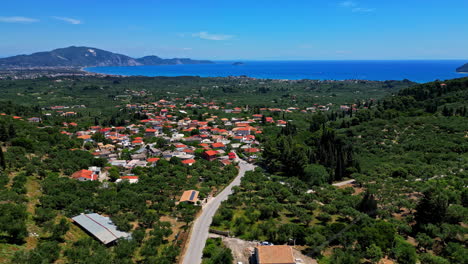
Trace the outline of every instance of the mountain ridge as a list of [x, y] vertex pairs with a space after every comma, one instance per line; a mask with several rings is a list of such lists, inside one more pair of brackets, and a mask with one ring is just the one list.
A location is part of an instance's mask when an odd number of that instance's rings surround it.
[[457, 72], [463, 72], [467, 73], [468, 71], [468, 63], [465, 64], [456, 69]]
[[16, 68], [53, 67], [88, 67], [111, 66], [132, 66], [155, 65], [197, 64], [209, 64], [214, 63], [208, 60], [194, 60], [187, 58], [180, 58], [164, 59], [154, 55], [147, 56], [140, 58], [133, 58], [129, 56], [91, 47], [79, 46], [70, 46], [70, 47], [55, 49], [51, 51], [38, 52], [27, 55], [18, 55], [4, 58], [0, 58], [0, 67], [5, 68]]

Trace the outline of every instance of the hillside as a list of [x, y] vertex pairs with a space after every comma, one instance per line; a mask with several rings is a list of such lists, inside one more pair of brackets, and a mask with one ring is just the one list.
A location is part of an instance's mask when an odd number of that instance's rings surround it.
[[[231, 130], [248, 122], [256, 129], [255, 141], [233, 149], [234, 138], [226, 135], [226, 150], [260, 165], [255, 171], [247, 172], [241, 183], [213, 217], [212, 229], [228, 232], [239, 241], [268, 241], [277, 245], [294, 244], [319, 263], [378, 263], [383, 257], [394, 263], [423, 264], [467, 263], [468, 252], [465, 246], [466, 223], [468, 144], [466, 139], [467, 123], [468, 78], [413, 84], [406, 82], [303, 81], [299, 82], [278, 82], [274, 80], [247, 80], [236, 78], [164, 77], [62, 77], [27, 80], [0, 80], [0, 232], [0, 263], [177, 263], [192, 224], [201, 206], [177, 202], [186, 190], [197, 190], [201, 199], [215, 195], [238, 173], [234, 165], [223, 166], [220, 159], [209, 161], [203, 158], [200, 130], [185, 131], [196, 122], [208, 138], [220, 138], [219, 129]], [[120, 231], [132, 233], [132, 240], [122, 240], [111, 246], [103, 245], [69, 219], [83, 212], [92, 212], [108, 216]], [[79, 181], [71, 177], [73, 173], [93, 166], [108, 167], [109, 178], [103, 181]], [[178, 142], [172, 142], [169, 136], [150, 134], [153, 120], [162, 124], [174, 122], [174, 126], [163, 128], [163, 133], [171, 133], [173, 128], [184, 137]], [[186, 166], [177, 156], [167, 161], [163, 153], [174, 153], [178, 144], [183, 144], [189, 154], [193, 150], [195, 163]], [[231, 256], [227, 248], [207, 243], [204, 263], [211, 263], [213, 249], [226, 258]], [[131, 169], [118, 165], [107, 165], [117, 156], [127, 160], [144, 161]], [[132, 174], [140, 178], [136, 183], [116, 183], [118, 177]], [[132, 144], [129, 148], [121, 149], [115, 135]], [[153, 148], [140, 147], [137, 137], [144, 138], [144, 144]], [[227, 108], [241, 108], [239, 113], [227, 112]], [[240, 243], [236, 250], [250, 252]], [[155, 158], [157, 166], [147, 164]], [[237, 120], [233, 126], [224, 121]], [[166, 117], [159, 116], [165, 109]], [[106, 144], [109, 150], [100, 150]]]
[[206, 60], [194, 60], [187, 58], [179, 58], [167, 59], [163, 59], [157, 56], [147, 56], [137, 59], [138, 60], [136, 61], [144, 65], [167, 65], [188, 64], [209, 64], [213, 63], [213, 62]]
[[459, 72], [468, 72], [468, 63], [458, 68], [457, 69], [456, 71]]
[[105, 66], [129, 66], [152, 65], [196, 64], [203, 63], [213, 63], [209, 61], [198, 61], [185, 58], [163, 59], [156, 56], [148, 56], [138, 59], [133, 58], [128, 56], [90, 47], [78, 47], [72, 46], [70, 47], [57, 49], [47, 52], [40, 52], [29, 55], [21, 55], [10, 57], [0, 59], [0, 67], [7, 68], [26, 67], [24, 68], [43, 67], [82, 67]]

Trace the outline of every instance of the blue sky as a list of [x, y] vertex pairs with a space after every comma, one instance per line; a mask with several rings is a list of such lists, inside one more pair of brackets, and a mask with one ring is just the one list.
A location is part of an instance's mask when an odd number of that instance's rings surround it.
[[15, 0], [3, 1], [0, 13], [0, 56], [23, 54], [74, 45], [95, 47], [136, 57], [152, 54], [164, 57], [186, 57], [217, 60], [230, 59], [270, 60], [377, 59], [468, 59], [468, 0], [358, 0], [354, 1], [312, 0], [137, 0], [130, 1], [116, 0], [85, 0], [75, 1], [53, 0]]

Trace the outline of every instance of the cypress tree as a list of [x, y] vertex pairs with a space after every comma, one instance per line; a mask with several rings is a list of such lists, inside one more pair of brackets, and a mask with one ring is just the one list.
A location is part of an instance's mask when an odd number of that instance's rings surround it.
[[368, 192], [366, 192], [366, 193], [358, 206], [358, 210], [369, 215], [370, 216], [375, 217], [377, 209], [378, 209], [377, 202], [374, 197], [374, 195], [373, 195]]
[[9, 138], [10, 139], [16, 136], [16, 131], [13, 125], [14, 124], [10, 124], [8, 132]]
[[6, 163], [2, 147], [2, 145], [0, 145], [0, 167], [4, 169], [6, 169]]
[[1, 124], [3, 125], [0, 125], [0, 141], [1, 141], [5, 142], [8, 138], [9, 137], [8, 134], [7, 130], [5, 126], [6, 125]]

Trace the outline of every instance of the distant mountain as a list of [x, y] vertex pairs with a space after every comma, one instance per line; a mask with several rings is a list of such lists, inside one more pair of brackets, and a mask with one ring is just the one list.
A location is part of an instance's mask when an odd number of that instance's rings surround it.
[[21, 55], [4, 58], [0, 58], [0, 67], [7, 68], [21, 67], [25, 68], [42, 67], [82, 67], [105, 66], [128, 66], [151, 65], [193, 64], [214, 63], [210, 61], [199, 61], [186, 58], [163, 59], [156, 56], [147, 56], [142, 58], [136, 59], [128, 56], [90, 47], [78, 47], [72, 46], [70, 47], [57, 49], [47, 52], [40, 52], [29, 55]]
[[468, 63], [458, 68], [457, 69], [456, 71], [459, 72], [466, 72], [464, 73], [468, 72]]
[[187, 58], [179, 58], [167, 59], [163, 59], [157, 56], [147, 56], [137, 59], [138, 60], [136, 61], [144, 65], [166, 65], [187, 64], [209, 64], [213, 63], [213, 62], [206, 60], [194, 60]]

